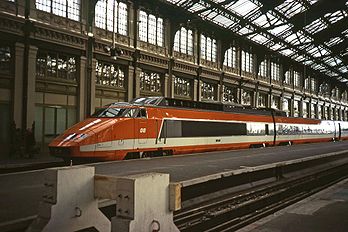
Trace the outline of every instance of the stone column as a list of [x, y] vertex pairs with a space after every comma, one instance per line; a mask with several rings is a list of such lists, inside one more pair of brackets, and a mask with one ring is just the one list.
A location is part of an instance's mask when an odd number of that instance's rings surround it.
[[164, 84], [163, 93], [164, 97], [169, 97], [170, 93], [169, 92], [169, 80], [168, 82], [169, 78], [169, 75], [166, 73], [164, 76]]
[[34, 46], [30, 45], [28, 49], [28, 70], [27, 77], [28, 75], [27, 92], [27, 109], [26, 116], [27, 128], [31, 128], [32, 125], [35, 119], [35, 100], [36, 102], [35, 95], [36, 74], [36, 61], [38, 48]]
[[217, 101], [222, 101], [221, 94], [221, 86], [219, 83], [217, 86]]
[[193, 99], [194, 101], [198, 101], [198, 80], [196, 79], [194, 79], [193, 86]]
[[86, 71], [85, 73], [86, 67], [87, 59], [85, 56], [81, 56], [80, 59], [80, 70], [79, 87], [78, 106], [77, 108], [78, 112], [78, 120], [81, 121], [86, 118], [86, 108], [85, 110], [86, 104], [86, 95], [90, 93], [86, 93]]
[[90, 81], [91, 91], [90, 93], [86, 93], [91, 95], [90, 108], [90, 112], [88, 112], [90, 115], [94, 113], [95, 109], [96, 91], [96, 66], [97, 60], [93, 58], [92, 61], [91, 79]]
[[13, 109], [14, 121], [16, 125], [17, 128], [22, 128], [22, 121], [23, 99], [23, 81], [24, 49], [24, 44], [20, 43], [16, 43], [15, 46], [15, 72], [14, 79], [13, 100]]
[[127, 87], [127, 101], [131, 101], [133, 99], [134, 93], [134, 68], [133, 66], [129, 66], [128, 69]]
[[135, 70], [134, 83], [135, 81], [134, 85], [135, 83], [135, 97], [140, 97], [140, 76], [142, 69], [141, 69], [137, 67]]
[[197, 91], [198, 91], [197, 101], [201, 101], [202, 97], [202, 82], [200, 79], [198, 82], [198, 86], [196, 87], [198, 87]]
[[289, 116], [292, 116], [293, 118], [294, 114], [294, 96], [292, 96], [292, 98], [290, 100], [290, 109]]
[[174, 94], [175, 82], [175, 77], [176, 76], [172, 75], [171, 83], [170, 92], [170, 97], [173, 98], [174, 98], [175, 92]]

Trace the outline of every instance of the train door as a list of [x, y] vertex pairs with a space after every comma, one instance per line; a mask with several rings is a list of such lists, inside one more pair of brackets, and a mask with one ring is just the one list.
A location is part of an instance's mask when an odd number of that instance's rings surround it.
[[[163, 120], [159, 119], [156, 119], [156, 126], [157, 130], [156, 137], [156, 144], [164, 144], [166, 143], [166, 139], [164, 135], [165, 135], [166, 130], [163, 128], [166, 124], [164, 118]], [[163, 126], [162, 124], [163, 122]]]
[[138, 144], [146, 144], [147, 142], [148, 136], [149, 130], [148, 132], [148, 127], [147, 118], [146, 109], [139, 109], [138, 115], [136, 117], [136, 133], [138, 140]]

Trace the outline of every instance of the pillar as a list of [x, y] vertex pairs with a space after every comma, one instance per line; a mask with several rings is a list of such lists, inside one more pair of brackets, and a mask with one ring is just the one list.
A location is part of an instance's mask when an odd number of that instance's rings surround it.
[[96, 89], [96, 71], [95, 67], [96, 67], [97, 60], [93, 58], [92, 61], [91, 77], [90, 84], [91, 88], [90, 93], [86, 93], [89, 94], [90, 94], [90, 110], [89, 115], [93, 114], [95, 110], [95, 105], [96, 93], [95, 95]]
[[86, 66], [87, 58], [83, 56], [81, 56], [80, 59], [80, 71], [79, 86], [78, 105], [78, 120], [81, 121], [87, 116], [85, 114], [86, 110], [85, 108], [86, 104], [85, 100], [86, 98], [86, 91], [87, 89], [85, 88], [86, 84], [86, 74], [85, 69], [86, 71]]
[[169, 83], [170, 85], [169, 80], [169, 75], [166, 73], [164, 76], [164, 84], [163, 93], [164, 97], [168, 97], [170, 96], [169, 87]]
[[199, 101], [201, 101], [202, 97], [202, 81], [200, 80], [199, 79], [197, 89], [198, 93], [196, 94], [198, 94], [197, 99]]
[[193, 99], [194, 101], [198, 101], [199, 97], [198, 99], [198, 80], [196, 79], [194, 79], [193, 86]]
[[134, 77], [135, 93], [135, 97], [140, 97], [140, 76], [142, 69], [141, 69], [137, 67], [136, 66], [134, 73]]
[[32, 125], [35, 119], [35, 100], [36, 102], [35, 95], [36, 74], [36, 60], [37, 52], [38, 48], [34, 46], [30, 45], [28, 49], [29, 49], [28, 54], [28, 71], [27, 96], [27, 100], [26, 98], [27, 104], [27, 109], [26, 116], [27, 128], [31, 128]]
[[15, 46], [15, 68], [13, 96], [13, 109], [14, 121], [16, 125], [17, 128], [22, 128], [22, 121], [23, 99], [23, 68], [24, 62], [23, 64], [24, 58], [24, 44], [20, 43], [16, 43]]
[[174, 92], [175, 84], [175, 77], [173, 74], [171, 80], [170, 93], [170, 97], [173, 98], [174, 98], [175, 94]]
[[130, 101], [133, 99], [134, 93], [134, 68], [133, 66], [129, 66], [128, 70], [127, 87], [127, 100]]

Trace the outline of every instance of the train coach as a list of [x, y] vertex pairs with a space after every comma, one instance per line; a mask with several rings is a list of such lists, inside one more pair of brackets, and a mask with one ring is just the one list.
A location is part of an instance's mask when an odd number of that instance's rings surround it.
[[161, 97], [148, 97], [144, 98], [138, 98], [129, 103], [114, 103], [99, 109], [90, 117], [78, 123], [67, 130], [49, 144], [50, 154], [68, 160], [88, 159], [93, 160], [117, 160], [189, 153], [221, 150], [238, 149], [261, 146], [274, 146], [288, 144], [335, 141], [348, 139], [348, 123], [343, 121], [335, 121], [301, 118], [287, 117], [285, 112], [269, 109], [253, 109], [229, 104], [200, 102], [173, 99]]

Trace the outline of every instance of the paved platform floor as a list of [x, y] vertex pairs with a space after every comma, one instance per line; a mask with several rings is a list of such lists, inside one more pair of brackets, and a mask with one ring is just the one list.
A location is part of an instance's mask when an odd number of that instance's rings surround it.
[[336, 184], [295, 204], [290, 206], [252, 224], [237, 231], [238, 232], [348, 232], [348, 178]]
[[[199, 154], [167, 157], [151, 158], [147, 159], [107, 162], [95, 164], [89, 164], [95, 167], [97, 174], [123, 176], [141, 173], [152, 172], [169, 173], [171, 181], [183, 181], [205, 176], [226, 171], [238, 169], [244, 167], [250, 167], [291, 160], [333, 152], [348, 150], [348, 141], [342, 141], [333, 143], [323, 143], [296, 145], [289, 147], [276, 147], [217, 152], [203, 153]], [[6, 222], [35, 215], [44, 190], [44, 170], [36, 170], [16, 173], [0, 174], [0, 224]]]

